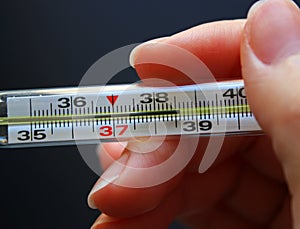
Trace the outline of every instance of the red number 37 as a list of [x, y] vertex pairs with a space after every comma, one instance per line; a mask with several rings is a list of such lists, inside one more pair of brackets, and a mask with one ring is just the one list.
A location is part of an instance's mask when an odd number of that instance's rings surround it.
[[[100, 129], [100, 136], [107, 137], [112, 136], [113, 134], [113, 127], [111, 126], [105, 125], [107, 126], [101, 126]], [[116, 125], [115, 127], [116, 129], [120, 129], [120, 132], [118, 132], [117, 136], [122, 136], [126, 131], [128, 129], [128, 125]]]

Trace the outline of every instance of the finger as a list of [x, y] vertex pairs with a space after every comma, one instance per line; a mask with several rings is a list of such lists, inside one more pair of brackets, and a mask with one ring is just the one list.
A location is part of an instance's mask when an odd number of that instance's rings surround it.
[[[198, 170], [195, 163], [190, 162], [194, 155], [193, 161], [200, 159], [205, 150], [206, 139], [200, 139], [198, 144], [198, 138], [185, 138], [179, 142], [179, 138], [170, 137], [163, 140], [163, 143], [158, 137], [146, 142], [141, 141], [130, 144], [130, 142], [121, 157], [108, 168], [95, 185], [88, 197], [88, 203], [93, 208], [98, 208], [102, 211], [110, 215], [121, 217], [137, 215], [153, 209], [181, 182], [181, 178], [187, 165], [190, 163], [188, 167], [188, 172], [197, 172]], [[118, 151], [123, 149], [114, 144], [104, 145], [100, 153], [100, 158], [114, 158], [121, 153]], [[229, 139], [225, 144], [224, 150], [221, 153], [221, 158], [228, 158], [228, 155], [232, 155], [231, 151], [238, 148], [239, 144], [235, 144], [235, 148], [232, 148], [232, 144], [237, 139]], [[135, 185], [140, 183], [147, 182], [141, 186]], [[141, 201], [136, 201], [138, 195]], [[120, 164], [125, 163], [120, 169]], [[134, 171], [130, 168], [138, 168]], [[109, 148], [104, 150], [105, 146]]]
[[[245, 28], [245, 34], [241, 48], [241, 54], [243, 74], [245, 80], [247, 95], [251, 107], [262, 128], [271, 136], [275, 151], [283, 168], [291, 192], [293, 197], [292, 206], [294, 214], [294, 228], [300, 227], [300, 153], [300, 121], [300, 87], [299, 74], [300, 52], [300, 13], [299, 9], [292, 1], [282, 0], [268, 0], [259, 3], [249, 12], [248, 21]], [[280, 17], [276, 16], [280, 13]]]
[[[230, 191], [237, 176], [240, 167], [237, 160], [228, 160], [227, 162], [220, 165], [204, 174], [186, 174], [183, 178], [183, 183], [167, 195], [157, 207], [151, 210], [137, 216], [124, 219], [103, 215], [95, 222], [95, 225], [100, 223], [102, 224], [106, 223], [106, 225], [99, 226], [94, 228], [153, 228], [155, 224], [157, 228], [166, 228], [171, 221], [179, 214], [188, 211], [199, 211], [203, 212], [211, 208]], [[131, 201], [137, 201], [137, 195], [135, 195], [135, 199]], [[220, 179], [216, 182], [217, 177]]]
[[[204, 206], [207, 200], [210, 204], [214, 198], [218, 199], [219, 195], [213, 191], [204, 178], [197, 181], [198, 171], [199, 164], [204, 153], [207, 143], [207, 139], [200, 138], [197, 146], [197, 140], [193, 138], [185, 144], [189, 146], [183, 146], [183, 150], [179, 152], [183, 158], [178, 158], [177, 162], [170, 164], [157, 176], [162, 177], [170, 172], [175, 165], [186, 159], [187, 153], [187, 149], [192, 145], [196, 143], [195, 154], [185, 169], [183, 165], [182, 168], [172, 177], [167, 179], [164, 183], [143, 188], [127, 187], [117, 185], [107, 179], [100, 178], [91, 192], [88, 198], [89, 205], [93, 208], [98, 208], [110, 215], [121, 217], [137, 215], [149, 211], [154, 208], [176, 187], [183, 186], [181, 176], [185, 173], [194, 173], [195, 181], [190, 183], [195, 185], [195, 189], [190, 186], [192, 190], [196, 190], [196, 192], [191, 192], [190, 197], [194, 193], [195, 200], [199, 192], [207, 191], [210, 195], [210, 198], [204, 195], [204, 198], [198, 198], [201, 203], [198, 204]], [[166, 141], [157, 149], [153, 152], [142, 154], [131, 153], [128, 149], [124, 155], [129, 155], [129, 159], [121, 159], [128, 165], [141, 168], [146, 168], [153, 165], [163, 163], [175, 150], [178, 143], [176, 139]], [[220, 164], [225, 160], [231, 160], [231, 158], [238, 151], [248, 147], [248, 144], [253, 142], [248, 140], [242, 141], [240, 137], [229, 137], [225, 139], [221, 152], [216, 162], [211, 169], [214, 171], [216, 166]], [[105, 151], [100, 149], [100, 158], [108, 157], [112, 158], [121, 153], [113, 150], [123, 150], [122, 147], [114, 146], [110, 143], [102, 147], [108, 147]], [[122, 171], [126, 179], [133, 180], [141, 179], [145, 180], [145, 176], [137, 176], [131, 172]], [[234, 165], [226, 170], [214, 173], [215, 178], [219, 180], [219, 176], [232, 174], [230, 171], [236, 167]], [[145, 144], [134, 144], [134, 148], [142, 147], [142, 150], [145, 150]], [[138, 195], [141, 198], [140, 201], [136, 201]], [[148, 172], [154, 177], [156, 172], [152, 173]], [[208, 180], [213, 181], [213, 176]], [[193, 199], [191, 203], [197, 203]], [[223, 190], [220, 187], [217, 191]], [[130, 143], [127, 147], [131, 148]], [[110, 167], [109, 170], [114, 169]]]
[[[197, 169], [189, 171], [196, 174], [191, 177], [194, 177], [191, 182], [186, 184], [181, 182], [181, 173], [177, 175], [173, 178], [166, 182], [153, 187], [141, 188], [122, 187], [117, 185], [107, 183], [107, 184], [101, 187], [101, 183], [95, 185], [96, 190], [90, 191], [93, 193], [89, 195], [90, 206], [97, 207], [109, 215], [118, 216], [131, 216], [143, 213], [156, 207], [175, 187], [188, 185], [191, 189], [189, 195], [195, 199], [199, 192], [203, 192], [203, 198], [198, 198], [202, 205], [208, 205], [214, 201], [214, 198], [217, 199], [221, 196], [217, 193], [226, 193], [221, 187], [227, 187], [227, 179], [223, 178], [221, 182], [216, 183], [212, 181], [216, 178], [222, 176], [233, 176], [236, 172], [236, 166], [231, 165], [220, 171], [212, 168], [213, 175], [208, 174], [203, 176], [197, 173]], [[140, 155], [135, 155], [130, 163], [137, 165], [139, 162], [143, 167], [147, 163], [151, 162], [153, 165], [153, 159], [149, 160], [145, 160], [142, 158], [137, 159]], [[166, 147], [172, 151], [174, 146], [171, 146], [168, 142], [162, 147]], [[223, 152], [221, 154], [225, 160], [229, 153]], [[233, 140], [225, 144], [225, 146], [232, 146]], [[126, 173], [128, 179], [133, 179], [131, 174]], [[215, 184], [219, 186], [219, 188], [213, 188], [210, 184]], [[188, 203], [195, 205], [196, 201], [192, 200]], [[105, 180], [100, 178], [100, 182], [105, 183]], [[140, 201], [137, 201], [137, 196], [140, 196]], [[150, 153], [151, 154], [154, 158], [156, 153]], [[224, 147], [228, 150], [230, 147]], [[195, 188], [191, 188], [194, 184]], [[168, 152], [164, 152], [165, 155]], [[186, 207], [190, 209], [192, 207]], [[209, 179], [205, 178], [209, 177]], [[190, 178], [186, 179], [190, 180]]]
[[215, 77], [220, 78], [227, 77], [240, 77], [240, 44], [242, 31], [245, 21], [243, 20], [233, 20], [229, 21], [223, 21], [204, 24], [166, 38], [154, 42], [147, 42], [134, 49], [130, 57], [131, 63], [136, 69], [139, 75], [142, 79], [155, 77], [169, 80], [176, 83], [177, 79], [181, 77], [185, 78], [184, 74], [175, 69], [157, 64], [140, 64], [143, 63], [147, 63], [148, 60], [152, 58], [152, 60], [169, 59], [179, 60], [183, 61], [185, 60], [180, 53], [175, 55], [176, 50], [173, 51], [168, 45], [174, 45], [190, 52], [196, 56], [208, 67]]
[[[183, 167], [169, 179], [167, 179], [160, 183], [153, 183], [147, 186], [147, 182], [155, 182], [155, 178], [159, 179], [168, 174], [169, 171], [153, 171], [153, 168], [168, 159], [173, 153], [177, 147], [178, 143], [177, 138], [173, 139], [166, 139], [162, 142], [154, 140], [146, 142], [140, 142], [131, 146], [135, 148], [130, 150], [126, 149], [121, 158], [110, 166], [101, 177], [92, 190], [88, 198], [89, 205], [94, 208], [97, 207], [109, 215], [121, 217], [128, 217], [140, 214], [154, 209], [169, 192], [171, 192], [178, 183], [182, 174]], [[145, 144], [148, 148], [152, 146], [156, 147], [156, 143], [159, 144], [157, 149], [146, 153], [135, 153], [134, 151], [141, 147], [141, 150], [145, 150]], [[146, 187], [137, 187], [141, 183]], [[171, 170], [171, 167], [166, 167], [165, 169]], [[160, 172], [160, 174], [155, 174]]]
[[134, 229], [138, 229], [142, 228], [146, 229], [161, 228], [168, 228], [168, 227], [177, 215], [181, 208], [181, 202], [178, 198], [178, 190], [172, 193], [156, 208], [143, 214], [133, 217], [126, 218], [122, 218], [112, 217], [105, 214], [101, 214], [99, 218], [95, 222], [92, 227], [92, 229], [122, 229], [127, 228]]

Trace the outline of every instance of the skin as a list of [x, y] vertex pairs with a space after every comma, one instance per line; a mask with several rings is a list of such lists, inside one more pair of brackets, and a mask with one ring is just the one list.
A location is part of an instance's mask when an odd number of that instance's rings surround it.
[[[217, 79], [230, 78], [235, 79], [244, 78], [250, 105], [255, 115], [266, 134], [257, 136], [236, 136], [226, 137], [220, 153], [215, 163], [205, 174], [198, 174], [197, 169], [208, 140], [201, 137], [196, 153], [186, 168], [172, 179], [162, 184], [148, 188], [130, 188], [109, 184], [89, 197], [102, 213], [93, 225], [92, 229], [145, 228], [166, 228], [176, 218], [193, 228], [299, 228], [300, 208], [300, 154], [300, 145], [299, 109], [287, 109], [284, 101], [280, 100], [282, 94], [300, 103], [299, 91], [300, 87], [298, 74], [300, 61], [297, 52], [278, 55], [281, 46], [280, 42], [266, 48], [271, 50], [262, 50], [261, 39], [256, 37], [255, 25], [261, 20], [272, 20], [272, 14], [276, 7], [293, 15], [293, 22], [300, 24], [300, 10], [288, 0], [272, 0], [261, 4], [250, 12], [247, 20], [236, 20], [215, 22], [201, 25], [166, 38], [156, 41], [162, 44], [172, 44], [190, 51], [205, 63]], [[126, 155], [126, 165], [141, 168], [145, 168], [163, 162], [177, 146], [177, 138], [168, 139], [156, 150], [147, 154], [136, 154], [113, 143], [104, 144], [98, 149], [104, 168], [108, 166], [122, 155]], [[190, 80], [182, 73], [174, 69], [156, 64], [136, 64], [135, 68], [141, 78], [146, 79], [155, 76], [170, 81], [180, 78], [188, 84]], [[158, 49], [156, 44], [147, 44], [137, 50], [134, 57], [134, 63], [142, 62], [144, 58], [165, 53], [163, 48]], [[286, 25], [277, 25], [279, 29], [286, 29]], [[283, 74], [289, 76], [284, 79]], [[262, 77], [258, 74], [267, 75]]]

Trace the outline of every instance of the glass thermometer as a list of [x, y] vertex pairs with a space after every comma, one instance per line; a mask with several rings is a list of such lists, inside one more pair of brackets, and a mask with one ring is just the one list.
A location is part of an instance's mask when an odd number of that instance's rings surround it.
[[210, 136], [224, 134], [245, 134], [262, 132], [248, 105], [242, 79], [234, 81], [228, 81], [171, 87], [154, 87], [142, 86], [138, 84], [97, 86], [66, 88], [22, 90], [6, 91], [0, 92], [0, 147], [29, 147], [53, 145], [95, 143], [103, 140], [108, 141], [123, 141], [134, 138], [154, 136], [185, 135]]

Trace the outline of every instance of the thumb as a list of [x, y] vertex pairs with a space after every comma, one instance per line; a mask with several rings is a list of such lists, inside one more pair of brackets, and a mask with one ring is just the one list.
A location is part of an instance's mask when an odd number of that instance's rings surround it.
[[300, 228], [300, 118], [300, 11], [296, 4], [288, 0], [266, 0], [257, 2], [250, 10], [241, 46], [242, 73], [245, 81], [245, 85], [250, 105], [259, 123], [266, 133], [271, 136], [274, 149], [282, 165], [293, 200], [292, 210], [294, 219], [294, 228]]

